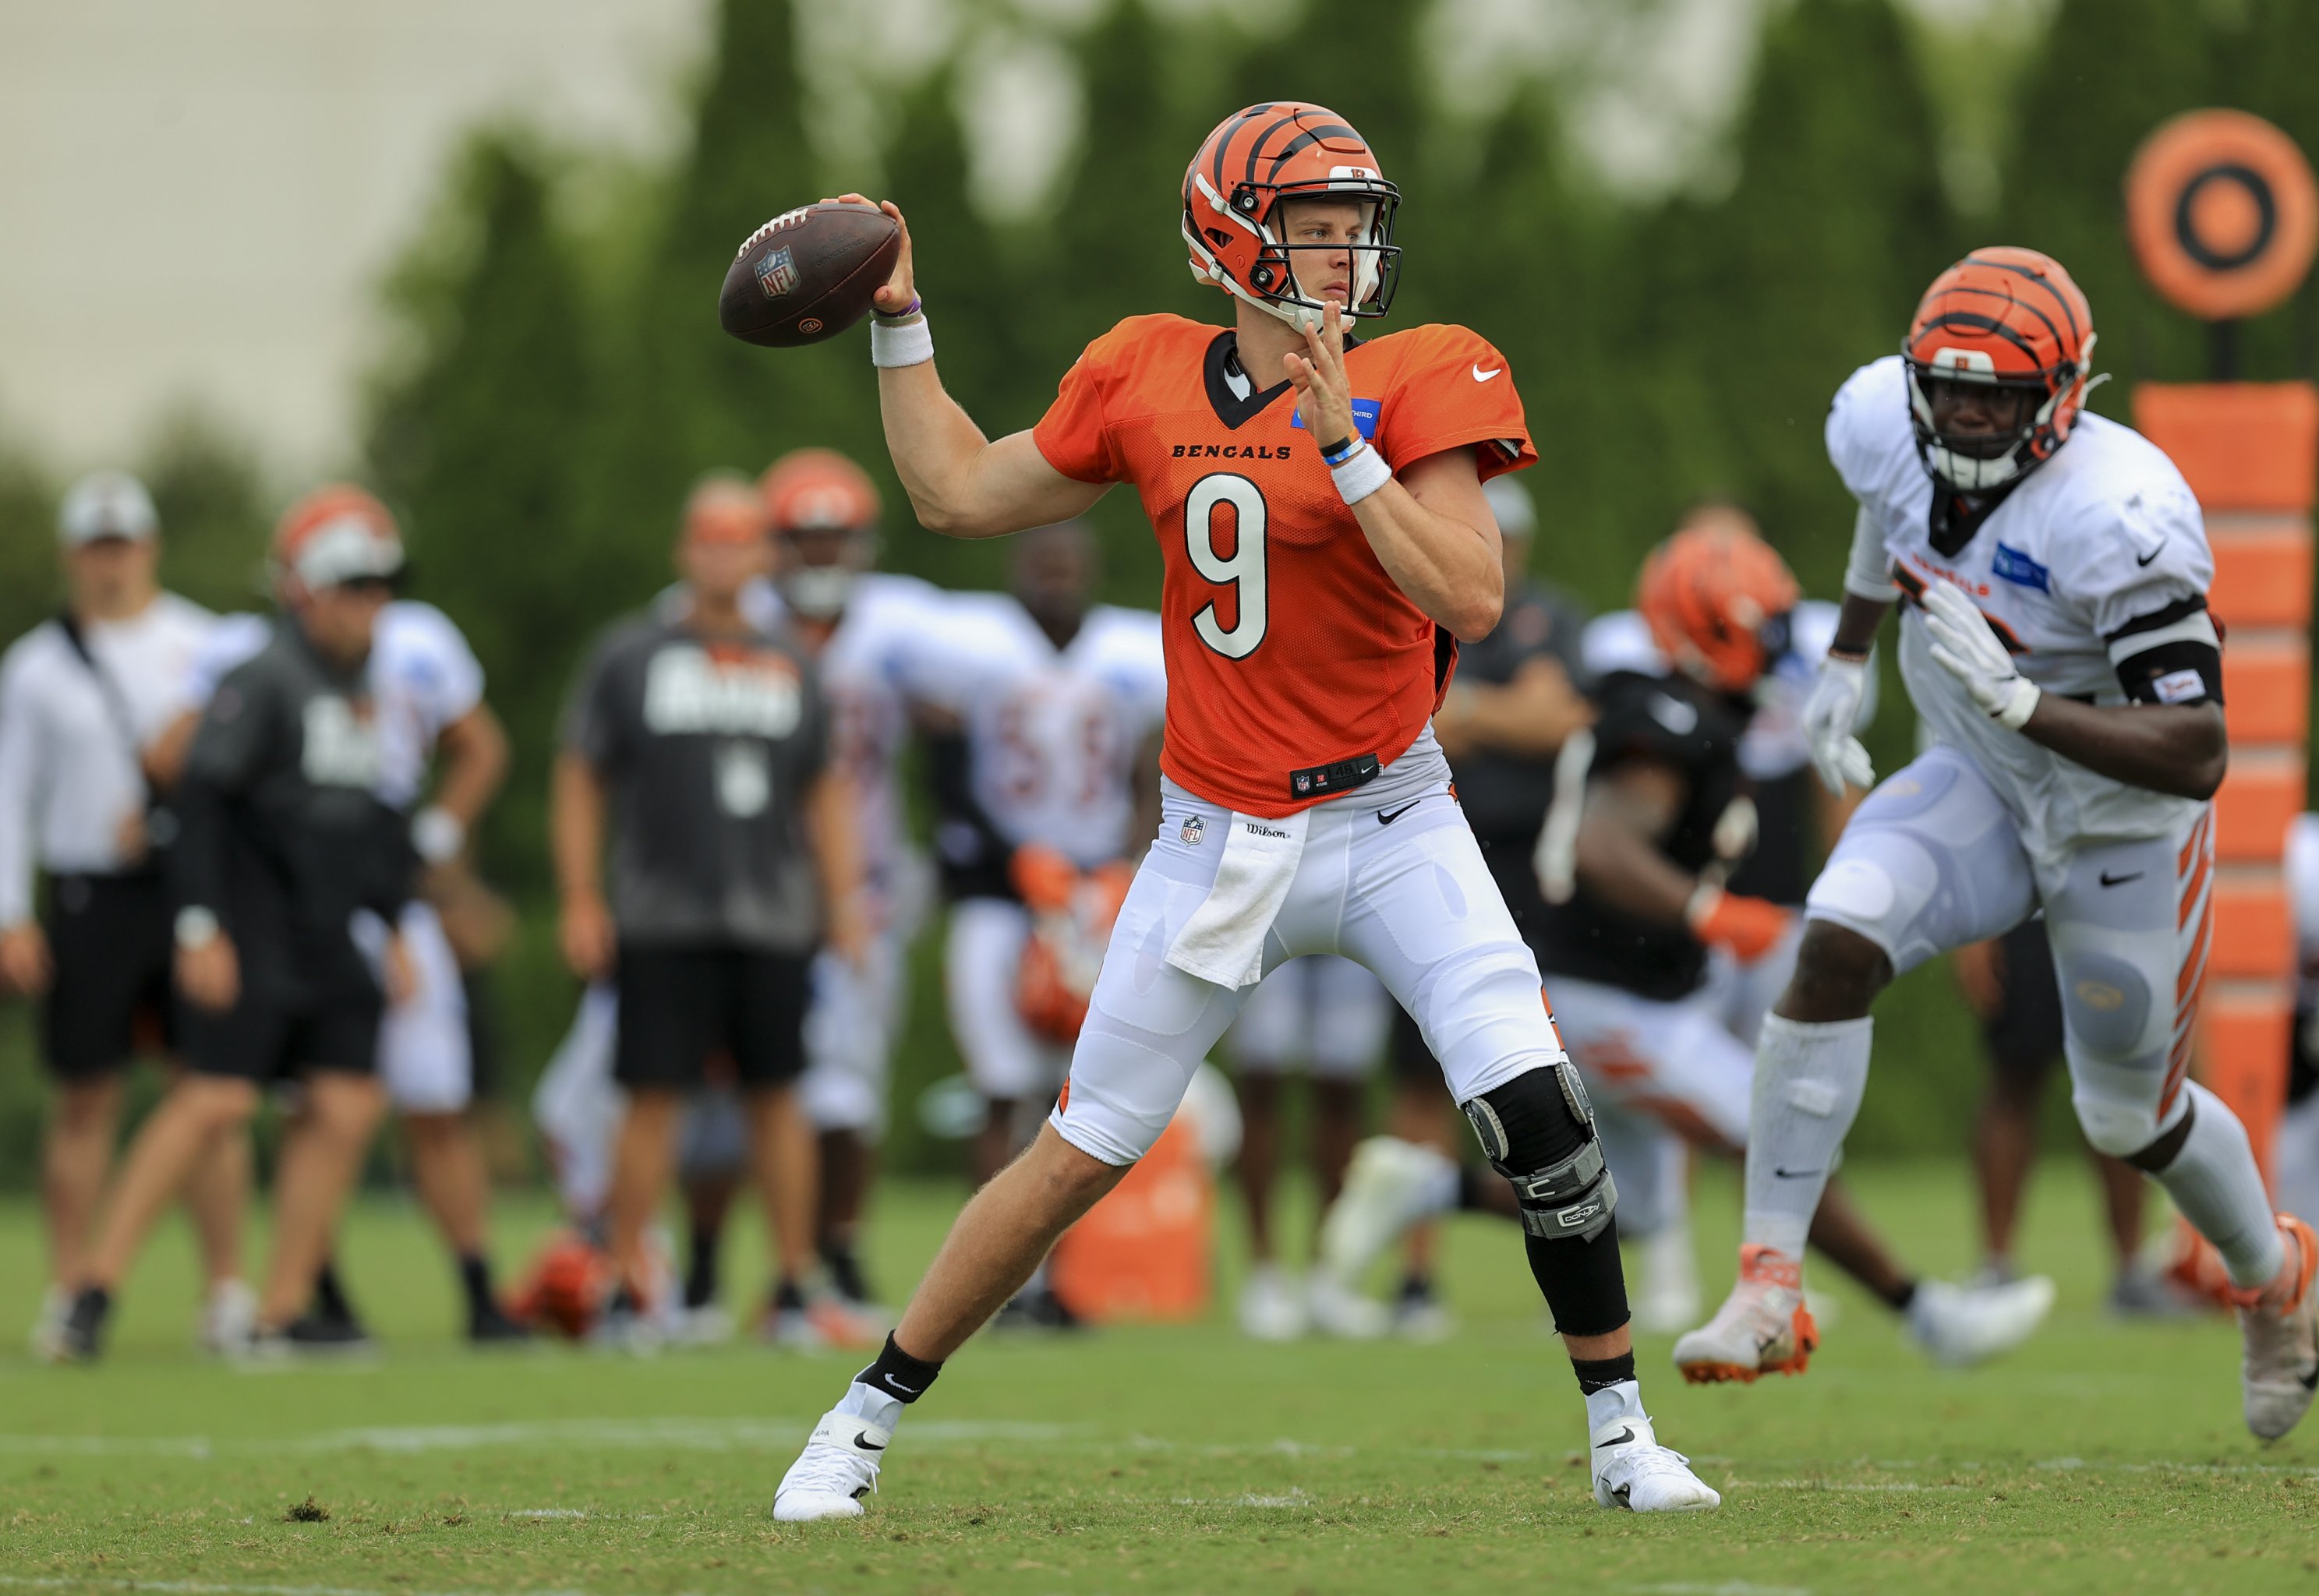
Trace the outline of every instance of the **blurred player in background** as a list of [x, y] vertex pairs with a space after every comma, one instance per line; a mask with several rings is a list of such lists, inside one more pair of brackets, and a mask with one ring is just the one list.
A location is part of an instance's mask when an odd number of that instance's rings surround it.
[[[608, 1191], [605, 1240], [619, 1285], [605, 1330], [614, 1340], [650, 1336], [646, 1230], [671, 1181], [679, 1112], [717, 1060], [728, 1064], [744, 1096], [751, 1160], [779, 1262], [773, 1312], [802, 1314], [818, 1177], [816, 1141], [797, 1092], [812, 955], [823, 943], [857, 965], [867, 957], [850, 785], [829, 763], [829, 709], [808, 660], [747, 619], [741, 595], [770, 562], [764, 497], [744, 478], [712, 475], [696, 488], [684, 507], [676, 555], [687, 604], [677, 619], [647, 613], [614, 627], [591, 654], [573, 692], [555, 775], [551, 821], [566, 961], [585, 979], [614, 981], [619, 1000], [615, 1077], [627, 1096]], [[612, 879], [609, 899], [601, 883], [609, 848]]]
[[2285, 853], [2285, 872], [2295, 927], [2297, 971], [2296, 1005], [2290, 1052], [2287, 1105], [2279, 1125], [2274, 1152], [2274, 1186], [2280, 1208], [2298, 1215], [2319, 1213], [2319, 815], [2298, 815], [2290, 826]]
[[[1061, 1086], [1078, 1019], [1025, 1011], [1024, 963], [1042, 926], [1024, 894], [1025, 871], [1088, 873], [1127, 857], [1157, 822], [1149, 746], [1164, 712], [1166, 681], [1156, 616], [1091, 602], [1099, 568], [1087, 528], [1074, 521], [1028, 530], [1012, 548], [1008, 594], [953, 594], [916, 673], [922, 716], [937, 736], [933, 756], [939, 816], [936, 846], [951, 902], [944, 961], [945, 997], [953, 1035], [986, 1113], [974, 1145], [974, 1179], [987, 1182], [1018, 1151]], [[1069, 1316], [1038, 1276], [1010, 1311], [1010, 1321], [1060, 1324]], [[1050, 919], [1043, 935], [1069, 936]], [[1071, 963], [1075, 951], [1045, 950]]]
[[[509, 754], [504, 729], [483, 698], [483, 672], [456, 625], [433, 605], [396, 598], [378, 614], [364, 672], [378, 748], [377, 796], [405, 820], [420, 868], [420, 890], [405, 908], [398, 926], [414, 980], [411, 990], [387, 1006], [378, 1043], [377, 1077], [405, 1132], [416, 1195], [452, 1254], [463, 1295], [465, 1334], [478, 1344], [522, 1339], [527, 1332], [499, 1305], [488, 1258], [489, 1177], [479, 1137], [468, 1115], [476, 1087], [473, 1034], [462, 960], [449, 930], [504, 914], [472, 872], [470, 838], [505, 777]], [[264, 648], [274, 628], [261, 617], [243, 615], [220, 622], [197, 660], [190, 708], [164, 743], [167, 759], [180, 758], [221, 679]], [[313, 1308], [301, 1327], [305, 1340], [359, 1347], [370, 1339], [334, 1266], [326, 1262], [316, 1281]]]
[[1504, 357], [1466, 329], [1438, 326], [1349, 342], [1347, 317], [1384, 314], [1398, 272], [1391, 223], [1400, 198], [1356, 131], [1322, 106], [1286, 101], [1251, 105], [1219, 124], [1186, 169], [1180, 213], [1193, 271], [1236, 301], [1230, 329], [1161, 314], [1132, 318], [1087, 347], [1037, 428], [991, 443], [942, 387], [905, 240], [871, 335], [888, 438], [921, 523], [952, 536], [994, 537], [1080, 515], [1117, 482], [1135, 484], [1165, 562], [1161, 629], [1168, 681], [1162, 821], [1120, 911], [1057, 1106], [1029, 1148], [967, 1204], [880, 1355], [817, 1426], [774, 1496], [777, 1519], [858, 1516], [902, 1416], [970, 1335], [1020, 1289], [1064, 1230], [1113, 1187], [1167, 1129], [1196, 1070], [1266, 971], [1299, 954], [1339, 951], [1367, 964], [1417, 1017], [1489, 1157], [1521, 1195], [1529, 1266], [1559, 1324], [1586, 1409], [1597, 1502], [1634, 1511], [1713, 1509], [1720, 1498], [1656, 1440], [1635, 1378], [1611, 1186], [1582, 1090], [1538, 997], [1538, 972], [1449, 789], [1448, 765], [1429, 727], [1463, 642], [1497, 626], [1504, 591], [1499, 535], [1482, 482], [1536, 459]]
[[[1752, 1052], [1763, 1019], [1789, 978], [1802, 930], [1801, 908], [1813, 867], [1840, 832], [1852, 802], [1831, 795], [1814, 779], [1800, 716], [1818, 666], [1836, 629], [1838, 605], [1804, 598], [1790, 614], [1787, 648], [1772, 660], [1753, 691], [1753, 708], [1737, 752], [1746, 790], [1733, 820], [1744, 834], [1752, 827], [1753, 843], [1728, 864], [1728, 889], [1798, 912], [1777, 947], [1745, 962], [1726, 947], [1709, 947], [1705, 980], [1689, 1001]], [[1646, 1328], [1674, 1333], [1695, 1322], [1701, 1307], [1696, 1255], [1689, 1222], [1691, 1147], [1681, 1135], [1631, 1118], [1612, 1132], [1610, 1153], [1614, 1172], [1638, 1198], [1633, 1234], [1644, 1254], [1636, 1321]], [[1630, 609], [1598, 617], [1585, 630], [1583, 663], [1592, 677], [1623, 670], [1656, 676], [1670, 668], [1640, 610]], [[1760, 537], [1755, 518], [1740, 505], [1710, 499], [1692, 507], [1678, 522], [1678, 530], [1718, 525]], [[1854, 729], [1863, 731], [1872, 722], [1876, 696], [1872, 672]]]
[[[0, 662], [0, 986], [41, 1000], [40, 1050], [56, 1086], [41, 1169], [51, 1274], [32, 1341], [37, 1356], [62, 1356], [62, 1332], [118, 1135], [125, 1069], [134, 1052], [171, 1050], [175, 1033], [170, 980], [172, 910], [165, 874], [168, 782], [151, 762], [153, 745], [186, 704], [193, 662], [216, 623], [211, 613], [158, 585], [158, 518], [142, 483], [123, 473], [102, 472], [82, 479], [65, 496], [59, 517], [59, 552], [68, 595], [65, 611], [17, 640]], [[185, 1186], [208, 1289], [201, 1339], [220, 1349], [246, 1336], [255, 1302], [240, 1277], [239, 1221], [249, 1172], [246, 1141], [223, 1138]], [[35, 869], [49, 877], [47, 916], [35, 917]]]
[[[1242, 1331], [1260, 1340], [1291, 1340], [1311, 1329], [1349, 1338], [1375, 1337], [1388, 1328], [1388, 1317], [1368, 1298], [1343, 1290], [1325, 1270], [1294, 1276], [1277, 1262], [1273, 1232], [1273, 1197], [1280, 1159], [1284, 1078], [1301, 1066], [1309, 1075], [1308, 1154], [1319, 1211], [1335, 1199], [1365, 1122], [1367, 1088], [1391, 1023], [1392, 1001], [1376, 978], [1360, 965], [1336, 955], [1320, 954], [1290, 960], [1257, 985], [1224, 1039], [1232, 1060], [1243, 1128], [1236, 1168], [1250, 1232], [1250, 1268], [1237, 1306]], [[1430, 1084], [1439, 1096], [1439, 1070]]]
[[[267, 1085], [295, 1077], [301, 1090], [277, 1166], [274, 1253], [248, 1346], [258, 1354], [322, 1345], [306, 1312], [336, 1224], [384, 1105], [374, 1067], [383, 1006], [410, 994], [415, 978], [398, 930], [417, 872], [406, 820], [377, 797], [384, 733], [365, 672], [378, 621], [404, 560], [399, 531], [382, 504], [358, 488], [331, 485], [311, 493], [285, 512], [272, 549], [281, 613], [261, 650], [220, 679], [185, 750], [174, 799], [179, 831], [171, 852], [176, 983], [188, 1069], [140, 1130], [122, 1171], [65, 1330], [72, 1355], [89, 1359], [100, 1352], [114, 1293], [154, 1220], [221, 1138], [240, 1136]], [[365, 949], [356, 928], [366, 910], [383, 935]]]
[[1763, 1031], [1749, 1148], [1740, 1284], [1710, 1324], [1679, 1343], [1677, 1357], [1746, 1375], [1798, 1366], [1814, 1334], [1800, 1293], [1801, 1243], [1866, 1087], [1873, 998], [1896, 976], [1944, 951], [2004, 933], [2042, 907], [2062, 987], [2073, 1100], [2089, 1141], [2153, 1177], [2224, 1261], [2243, 1336], [2243, 1417], [2258, 1437], [2292, 1429], [2319, 1389], [2319, 1242], [2303, 1219], [2273, 1213], [2243, 1128], [2225, 1103], [2187, 1077], [2213, 914], [2213, 797], [2227, 762], [2219, 636], [2206, 608], [2212, 564], [2197, 503], [2170, 460], [2129, 428], [2083, 411], [2095, 340], [2087, 301], [2058, 263], [2032, 250], [1999, 247], [1969, 255], [1936, 279], [1912, 317], [1902, 353], [1864, 365], [1838, 392], [1826, 428], [1830, 457], [1860, 506], [1843, 618], [1805, 716], [1824, 779], [1864, 787], [1872, 774], [1851, 728], [1869, 645], [1887, 612], [1905, 596], [1900, 665], [1933, 746], [1862, 803], [1811, 891], [1796, 973]]
[[[1593, 724], [1572, 736], [1557, 767], [1557, 792], [1536, 854], [1543, 901], [1534, 942], [1557, 1023], [1602, 1109], [1606, 1146], [1641, 1150], [1626, 1161], [1650, 1207], [1656, 1137], [1671, 1133], [1691, 1146], [1730, 1156], [1745, 1147], [1753, 1069], [1748, 1052], [1720, 1015], [1702, 1001], [1710, 949], [1722, 948], [1745, 966], [1772, 954], [1788, 941], [1791, 911], [1727, 887], [1755, 841], [1755, 814], [1738, 751], [1755, 712], [1755, 689], [1788, 646], [1799, 590], [1783, 563], [1746, 524], [1719, 513], [1692, 518], [1646, 562], [1636, 604], [1655, 645], [1646, 669], [1610, 669], [1593, 681]], [[1918, 1281], [1901, 1268], [1833, 1186], [1812, 1225], [1812, 1241], [1905, 1319], [1912, 1337], [1935, 1360], [1957, 1366], [1983, 1360], [2026, 1338], [2051, 1305], [2052, 1283], [2040, 1280], [1986, 1290]], [[1370, 1146], [1328, 1230], [1332, 1264], [1355, 1274], [1412, 1217], [1487, 1201], [1489, 1192], [1434, 1150], [1384, 1141]]]

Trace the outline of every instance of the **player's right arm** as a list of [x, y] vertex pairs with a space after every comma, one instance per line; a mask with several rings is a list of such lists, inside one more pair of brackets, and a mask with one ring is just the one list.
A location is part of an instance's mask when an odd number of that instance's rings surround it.
[[1666, 856], [1659, 844], [1674, 829], [1687, 797], [1687, 779], [1680, 767], [1650, 758], [1629, 758], [1591, 780], [1577, 839], [1575, 861], [1576, 881], [1600, 901], [1638, 919], [1688, 928], [1701, 942], [1727, 947], [1744, 963], [1761, 957], [1778, 943], [1789, 925], [1790, 912], [1767, 901], [1726, 892], [1716, 880], [1684, 870]]
[[[879, 367], [883, 426], [895, 468], [921, 525], [936, 533], [964, 538], [984, 538], [1069, 519], [1090, 508], [1109, 484], [1083, 482], [1066, 476], [1050, 464], [1027, 430], [991, 441], [941, 384], [933, 359]], [[872, 297], [876, 311], [884, 318], [917, 314], [910, 236], [898, 207], [887, 201], [879, 206], [902, 227], [902, 248], [891, 279]], [[858, 194], [839, 196], [846, 203], [871, 203]]]
[[25, 654], [13, 650], [0, 673], [0, 984], [30, 996], [45, 989], [51, 972], [49, 947], [33, 909], [39, 772], [49, 767], [40, 740], [36, 708], [26, 685]]

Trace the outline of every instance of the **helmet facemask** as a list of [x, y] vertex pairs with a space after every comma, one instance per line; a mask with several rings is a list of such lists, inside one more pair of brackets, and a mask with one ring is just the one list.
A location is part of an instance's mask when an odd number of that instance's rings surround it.
[[[2093, 384], [2082, 375], [2090, 360], [2097, 335], [2087, 333], [2082, 362], [2061, 361], [2044, 369], [2020, 374], [1998, 374], [1985, 354], [1946, 347], [1936, 350], [1928, 362], [1903, 347], [1913, 429], [1919, 457], [1928, 475], [1953, 491], [1963, 493], [1989, 493], [2013, 484], [2051, 456], [2066, 438], [2069, 426]], [[1936, 388], [1945, 383], [1978, 386], [2019, 395], [2017, 424], [2009, 429], [1969, 433], [1940, 431], [1935, 424]]]
[[821, 524], [781, 528], [776, 535], [775, 587], [790, 611], [808, 620], [830, 621], [843, 613], [863, 572], [874, 565], [878, 549], [877, 535], [867, 529]]
[[[1360, 319], [1385, 315], [1398, 284], [1400, 248], [1391, 241], [1399, 194], [1394, 185], [1364, 168], [1342, 168], [1343, 175], [1323, 180], [1279, 185], [1244, 183], [1234, 185], [1228, 201], [1200, 174], [1192, 180], [1198, 199], [1186, 210], [1182, 230], [1192, 251], [1194, 275], [1223, 286], [1237, 297], [1301, 329], [1322, 325], [1329, 300], [1306, 297], [1295, 269], [1295, 257], [1303, 253], [1350, 254], [1352, 281], [1341, 313]], [[1355, 241], [1299, 244], [1282, 237], [1286, 203], [1299, 198], [1345, 198], [1359, 203], [1364, 214]], [[1253, 236], [1260, 248], [1244, 284], [1218, 259], [1217, 248], [1235, 242], [1233, 231]]]

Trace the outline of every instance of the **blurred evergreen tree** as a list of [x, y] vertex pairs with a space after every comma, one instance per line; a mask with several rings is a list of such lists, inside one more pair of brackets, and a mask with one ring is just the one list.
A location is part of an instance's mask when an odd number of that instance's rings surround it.
[[[509, 727], [516, 758], [507, 789], [490, 818], [492, 863], [526, 888], [545, 882], [544, 797], [561, 699], [573, 662], [598, 625], [638, 597], [612, 581], [642, 561], [608, 557], [591, 539], [581, 466], [594, 432], [599, 378], [572, 250], [551, 215], [548, 163], [523, 137], [496, 132], [479, 136], [462, 158], [443, 231], [396, 276], [393, 302], [415, 351], [407, 366], [381, 379], [373, 394], [368, 456], [376, 484], [402, 518], [412, 560], [415, 595], [440, 605], [465, 632], [488, 673], [491, 698]], [[663, 521], [658, 571], [666, 572]]]
[[11, 643], [58, 609], [62, 594], [56, 554], [56, 490], [32, 455], [5, 433], [0, 433], [0, 647]]

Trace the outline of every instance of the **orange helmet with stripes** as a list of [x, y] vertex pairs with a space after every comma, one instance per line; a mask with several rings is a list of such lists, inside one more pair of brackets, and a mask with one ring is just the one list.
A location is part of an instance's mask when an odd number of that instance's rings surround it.
[[807, 447], [786, 454], [765, 471], [758, 482], [775, 543], [775, 583], [790, 609], [810, 619], [830, 620], [843, 613], [859, 574], [876, 563], [880, 499], [869, 476], [848, 457], [827, 448]]
[[1318, 325], [1327, 303], [1304, 293], [1293, 264], [1298, 251], [1345, 252], [1343, 244], [1297, 244], [1287, 239], [1281, 207], [1287, 201], [1321, 196], [1350, 198], [1363, 207], [1358, 240], [1350, 246], [1352, 280], [1344, 311], [1353, 316], [1384, 315], [1397, 283], [1399, 250], [1391, 241], [1399, 191], [1382, 176], [1376, 158], [1360, 135], [1337, 113], [1310, 103], [1285, 101], [1253, 104], [1227, 117], [1210, 133], [1187, 167], [1183, 186], [1183, 230], [1194, 275], [1297, 326]]
[[294, 577], [310, 591], [356, 581], [392, 578], [402, 570], [405, 554], [394, 517], [374, 495], [350, 483], [329, 483], [304, 495], [284, 510], [275, 528], [269, 555], [276, 573]]
[[[1909, 376], [1909, 397], [1917, 450], [1926, 470], [1936, 480], [1961, 492], [1987, 491], [2011, 483], [2046, 460], [2066, 441], [2091, 386], [2101, 379], [2089, 377], [2096, 339], [2087, 300], [2060, 264], [2041, 252], [2016, 246], [1979, 248], [1940, 274], [1917, 305], [1902, 351]], [[2017, 426], [2006, 430], [1981, 433], [1944, 432], [1935, 426], [1935, 397], [1945, 383], [1978, 384], [2019, 394]]]
[[1661, 652], [1683, 672], [1726, 694], [1747, 692], [1789, 645], [1790, 616], [1801, 594], [1799, 585], [1779, 554], [1735, 518], [1719, 516], [1688, 526], [1660, 544], [1647, 558], [1638, 583], [1636, 603]]

